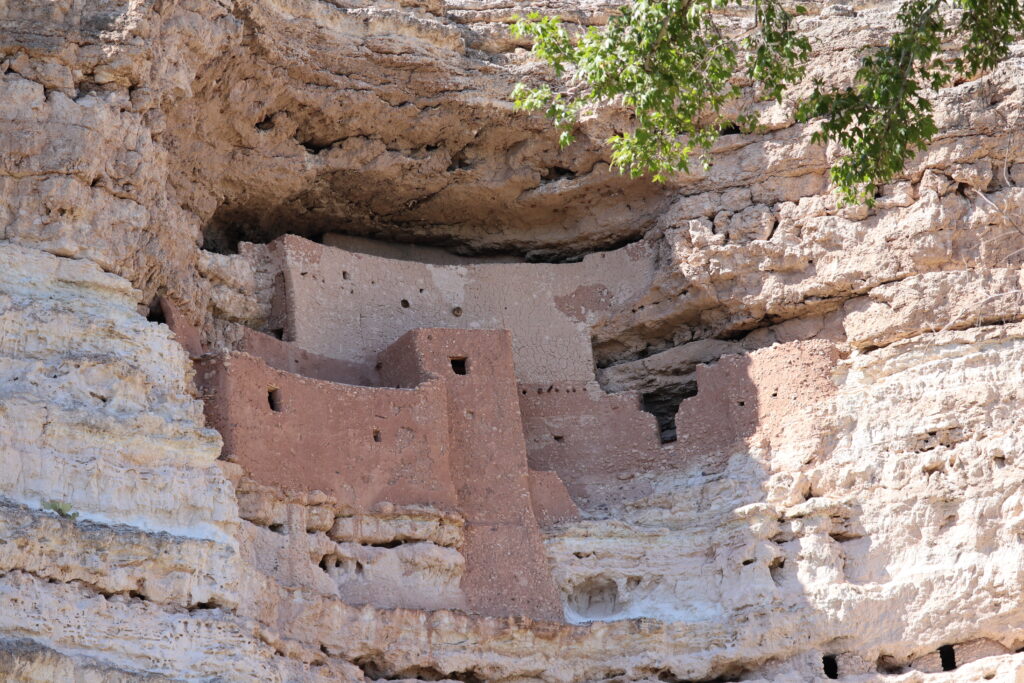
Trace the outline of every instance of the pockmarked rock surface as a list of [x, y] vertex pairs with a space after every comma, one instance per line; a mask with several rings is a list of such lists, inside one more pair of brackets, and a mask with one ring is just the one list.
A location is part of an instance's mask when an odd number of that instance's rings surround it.
[[[583, 26], [604, 24], [615, 4], [408, 0], [223, 0], [0, 2], [0, 679], [7, 681], [699, 681], [1024, 682], [1024, 172], [1024, 45], [996, 68], [935, 95], [938, 135], [868, 207], [838, 207], [826, 171], [840, 151], [810, 143], [814, 127], [793, 121], [798, 85], [781, 105], [760, 104], [765, 133], [723, 135], [710, 169], [658, 185], [617, 175], [601, 142], [629, 119], [611, 107], [584, 120], [573, 145], [561, 150], [548, 121], [513, 111], [507, 95], [517, 79], [550, 79], [506, 26], [532, 8]], [[798, 24], [815, 46], [809, 75], [847, 84], [861, 48], [884, 41], [898, 2], [811, 2]]]

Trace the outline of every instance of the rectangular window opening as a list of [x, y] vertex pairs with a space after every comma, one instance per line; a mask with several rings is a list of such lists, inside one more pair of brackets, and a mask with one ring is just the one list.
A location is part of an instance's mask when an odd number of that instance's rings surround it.
[[957, 669], [954, 646], [952, 645], [943, 645], [938, 650], [943, 671], [951, 671]]
[[458, 375], [468, 375], [468, 359], [465, 357], [452, 357], [450, 360], [453, 372]]
[[267, 394], [268, 404], [272, 411], [277, 412], [282, 412], [283, 408], [281, 393], [278, 388], [269, 388]]
[[839, 674], [837, 657], [834, 655], [825, 655], [822, 657], [823, 671], [827, 679], [839, 679]]

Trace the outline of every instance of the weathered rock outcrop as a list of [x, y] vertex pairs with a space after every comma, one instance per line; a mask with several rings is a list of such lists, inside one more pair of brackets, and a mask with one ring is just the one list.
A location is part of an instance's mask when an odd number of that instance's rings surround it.
[[[505, 27], [533, 7], [582, 24], [602, 24], [614, 5], [360, 0], [0, 0], [0, 678], [13, 681], [1024, 681], [1024, 54], [936, 96], [940, 133], [872, 207], [836, 207], [825, 172], [839, 151], [810, 144], [811, 126], [795, 125], [791, 102], [763, 107], [767, 133], [723, 136], [714, 167], [658, 186], [609, 171], [601, 140], [628, 120], [608, 109], [585, 121], [576, 143], [563, 150], [543, 118], [513, 113], [506, 94], [518, 78], [547, 78]], [[314, 425], [331, 477], [274, 478], [235, 454], [203, 418], [221, 399], [196, 387], [192, 361], [227, 352], [260, 367], [260, 400], [275, 383], [362, 400], [368, 420], [397, 425], [409, 415], [366, 388], [316, 389], [342, 382], [411, 392], [379, 355], [403, 334], [424, 327], [510, 329], [515, 375], [500, 402], [485, 391], [467, 398], [435, 380], [438, 462], [465, 457], [454, 470], [368, 462], [374, 451], [331, 439], [355, 419], [343, 409]], [[801, 24], [816, 50], [811, 73], [841, 84], [863, 45], [880, 44], [897, 4], [813, 2]], [[378, 500], [369, 494], [449, 475], [447, 494], [430, 500]], [[442, 353], [455, 375], [471, 373], [476, 354]], [[488, 589], [538, 608], [518, 611], [487, 603]], [[294, 450], [261, 443], [259, 468]], [[409, 435], [359, 432], [387, 449]], [[479, 548], [503, 552], [507, 565], [487, 568]], [[528, 582], [512, 570], [529, 555]]]

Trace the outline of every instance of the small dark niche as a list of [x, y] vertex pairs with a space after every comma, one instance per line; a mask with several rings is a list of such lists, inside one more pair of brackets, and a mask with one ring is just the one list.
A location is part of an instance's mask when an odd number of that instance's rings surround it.
[[446, 169], [449, 173], [470, 168], [472, 165], [466, 157], [464, 148], [452, 156], [450, 166]]
[[879, 673], [886, 674], [899, 674], [904, 672], [904, 668], [893, 656], [884, 654], [879, 656], [876, 662], [876, 669]]
[[943, 671], [951, 671], [957, 669], [957, 666], [954, 647], [953, 645], [943, 645], [938, 650]]
[[541, 175], [542, 181], [545, 183], [566, 179], [572, 179], [576, 177], [576, 173], [568, 168], [556, 166], [545, 169]]
[[382, 440], [382, 435], [379, 429], [374, 429], [372, 433], [372, 437], [374, 442], [380, 443]]
[[283, 409], [282, 397], [279, 388], [269, 388], [267, 394], [268, 404], [271, 410], [275, 412], [281, 412]]
[[166, 324], [166, 318], [160, 298], [158, 296], [149, 306], [147, 316], [147, 320], [150, 322]]
[[831, 679], [839, 679], [839, 672], [837, 658], [835, 655], [824, 655], [822, 658], [823, 671], [826, 678]]
[[453, 372], [458, 375], [468, 375], [468, 359], [464, 357], [451, 357], [450, 361]]

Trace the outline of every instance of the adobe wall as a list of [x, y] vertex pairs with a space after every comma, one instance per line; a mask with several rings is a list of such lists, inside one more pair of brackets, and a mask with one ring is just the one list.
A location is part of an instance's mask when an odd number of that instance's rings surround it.
[[[591, 255], [579, 263], [557, 264], [504, 263], [434, 263], [390, 258], [321, 245], [288, 234], [270, 245], [285, 276], [288, 318], [285, 337], [308, 351], [372, 367], [388, 342], [415, 328], [510, 329], [518, 381], [528, 383], [591, 381], [595, 380], [589, 318], [614, 309], [649, 288], [654, 269], [652, 257], [640, 245]], [[419, 253], [411, 246], [405, 252]]]
[[[653, 269], [651, 254], [641, 245], [590, 255], [579, 263], [557, 264], [504, 263], [466, 259], [425, 247], [383, 245], [367, 240], [329, 236], [324, 246], [292, 235], [275, 240], [269, 252], [283, 275], [285, 302], [277, 307], [287, 313], [286, 343], [248, 333], [246, 344], [284, 359], [275, 366], [319, 372], [331, 357], [346, 367], [338, 371], [369, 385], [379, 382], [378, 354], [388, 342], [409, 331], [428, 327], [452, 329], [506, 329], [510, 331], [516, 379], [528, 393], [518, 395], [530, 462], [533, 469], [557, 471], [578, 503], [610, 494], [609, 486], [627, 496], [635, 488], [623, 483], [637, 471], [664, 465], [671, 452], [661, 447], [655, 420], [642, 409], [636, 394], [607, 395], [596, 385], [590, 328], [597, 319], [649, 287]], [[388, 374], [388, 384], [412, 387], [414, 366]], [[283, 357], [290, 353], [316, 356], [316, 364]], [[388, 354], [387, 364], [412, 362], [409, 358]], [[552, 444], [552, 428], [567, 438]], [[559, 389], [550, 396], [544, 394], [551, 386]]]
[[580, 511], [569, 494], [566, 486], [557, 473], [550, 471], [541, 471], [530, 469], [529, 474], [529, 489], [533, 514], [539, 524], [543, 527], [563, 522], [578, 520], [580, 516]]
[[408, 361], [413, 358], [421, 377], [439, 377], [447, 390], [451, 475], [457, 490], [460, 511], [466, 519], [466, 567], [461, 586], [473, 611], [499, 616], [526, 615], [552, 620], [562, 619], [561, 601], [556, 590], [531, 500], [529, 473], [513, 360], [511, 333], [504, 330], [455, 330], [434, 328], [415, 330], [404, 335], [381, 356], [381, 372], [384, 380], [408, 378]]
[[428, 504], [455, 510], [457, 499], [449, 472], [444, 386], [429, 381], [414, 390], [360, 387], [312, 379], [274, 369], [261, 360], [241, 352], [206, 358], [197, 362], [197, 379], [206, 397], [207, 422], [224, 436], [223, 457], [239, 464], [258, 482], [289, 489], [325, 492], [357, 510], [368, 510], [375, 502], [386, 501], [401, 505]]
[[538, 499], [533, 501], [509, 332], [426, 329], [407, 333], [381, 356], [380, 368], [384, 381], [404, 388], [362, 387], [312, 379], [273, 368], [260, 358], [240, 352], [206, 357], [198, 361], [197, 377], [205, 395], [208, 420], [224, 437], [224, 457], [238, 464], [256, 483], [294, 491], [322, 491], [357, 512], [369, 511], [375, 504], [428, 505], [459, 512], [466, 520], [462, 550], [466, 566], [459, 586], [470, 611], [493, 616], [523, 615], [546, 620], [562, 620], [561, 601], [553, 583], [535, 512], [544, 520], [571, 520], [579, 514], [557, 476], [549, 472], [533, 477]]
[[519, 403], [531, 469], [556, 472], [577, 501], [617, 495], [616, 489], [623, 495], [637, 491], [625, 483], [636, 473], [669, 467], [675, 458], [672, 445], [662, 446], [655, 416], [642, 410], [639, 395], [634, 392], [607, 395], [594, 384], [560, 383], [562, 384], [519, 385]]
[[706, 473], [721, 472], [732, 454], [743, 451], [752, 443], [776, 450], [786, 447], [813, 447], [806, 443], [814, 434], [812, 413], [816, 406], [824, 404], [838, 389], [833, 377], [838, 361], [844, 356], [834, 343], [823, 339], [778, 344], [743, 355], [722, 356], [715, 364], [697, 366], [698, 394], [681, 402], [676, 418], [678, 459], [681, 465], [700, 469]]
[[260, 358], [273, 368], [315, 379], [366, 386], [379, 386], [379, 376], [375, 368], [310, 352], [297, 345], [241, 325], [233, 325], [238, 336], [232, 345], [233, 350], [240, 351]]

